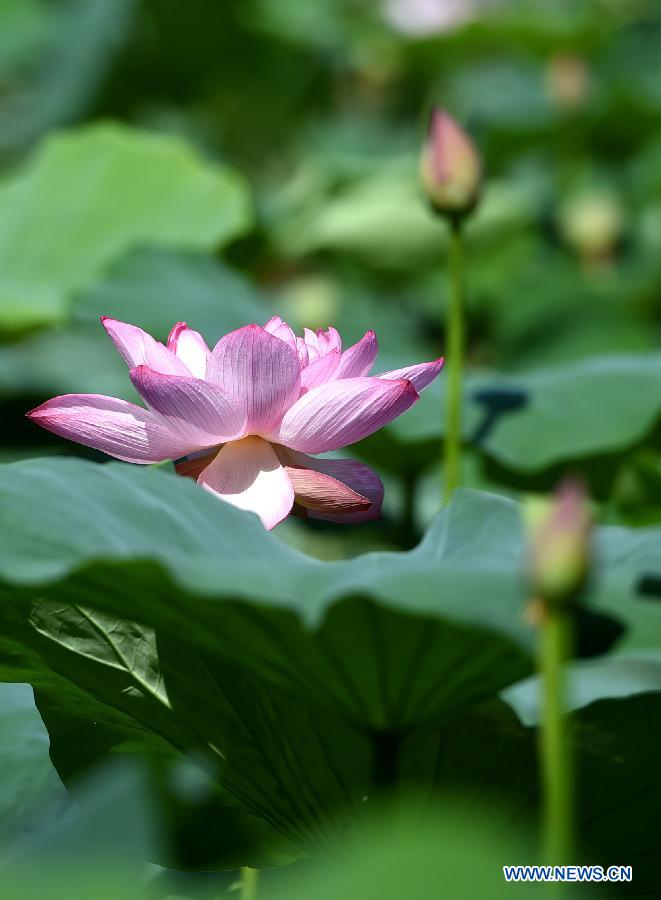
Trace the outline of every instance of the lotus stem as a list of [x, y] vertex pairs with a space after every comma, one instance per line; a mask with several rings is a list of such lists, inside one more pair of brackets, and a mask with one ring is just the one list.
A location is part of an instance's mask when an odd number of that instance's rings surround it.
[[566, 865], [572, 863], [573, 837], [573, 763], [566, 711], [566, 665], [571, 653], [573, 641], [573, 620], [571, 611], [556, 604], [548, 604], [540, 632], [539, 664], [542, 681], [543, 717], [540, 735], [540, 747], [544, 805], [543, 822], [543, 850], [546, 863], [550, 865]]
[[258, 870], [248, 867], [241, 867], [241, 900], [257, 900]]
[[446, 323], [448, 368], [447, 381], [447, 405], [443, 459], [443, 498], [444, 504], [448, 503], [455, 489], [460, 484], [462, 432], [462, 376], [465, 338], [464, 333], [464, 296], [465, 286], [463, 232], [462, 220], [459, 216], [450, 221], [449, 267], [449, 300]]

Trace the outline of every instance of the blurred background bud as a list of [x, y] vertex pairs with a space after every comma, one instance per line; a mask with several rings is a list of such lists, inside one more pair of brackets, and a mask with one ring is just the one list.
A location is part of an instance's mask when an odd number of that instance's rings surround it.
[[550, 58], [546, 72], [546, 86], [548, 94], [554, 104], [564, 112], [572, 112], [583, 106], [588, 98], [590, 90], [590, 74], [587, 64], [581, 57], [571, 53], [557, 53]]
[[562, 237], [583, 263], [590, 267], [606, 265], [612, 261], [624, 228], [624, 211], [617, 197], [613, 192], [600, 189], [578, 193], [561, 206], [559, 213], [559, 226]]
[[531, 498], [525, 503], [524, 514], [529, 540], [529, 573], [534, 597], [546, 602], [557, 603], [571, 600], [583, 585], [588, 572], [591, 517], [584, 487], [579, 481], [567, 480], [561, 484], [551, 498]]
[[405, 34], [416, 37], [453, 30], [473, 19], [478, 3], [474, 0], [385, 0], [384, 7], [385, 18], [392, 27]]
[[452, 117], [442, 110], [433, 108], [430, 116], [428, 133], [420, 161], [420, 177], [426, 193], [434, 209], [441, 214], [452, 217], [460, 217], [470, 212], [477, 205], [482, 179], [482, 169], [480, 157], [470, 137]]
[[341, 305], [341, 299], [338, 295], [337, 284], [331, 279], [318, 275], [308, 275], [293, 279], [283, 290], [280, 297], [280, 304], [287, 321], [291, 323], [296, 329], [301, 330], [305, 327], [315, 328], [327, 328], [329, 323], [337, 315]]

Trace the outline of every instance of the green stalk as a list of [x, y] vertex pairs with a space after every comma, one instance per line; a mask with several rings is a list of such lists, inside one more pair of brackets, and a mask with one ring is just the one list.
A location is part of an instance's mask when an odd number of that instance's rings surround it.
[[443, 460], [443, 500], [445, 505], [450, 500], [455, 488], [460, 484], [462, 432], [461, 412], [462, 408], [462, 380], [464, 349], [464, 254], [462, 221], [458, 218], [451, 220], [450, 229], [449, 260], [450, 280], [449, 301], [447, 315], [447, 406]]
[[257, 900], [258, 870], [247, 867], [241, 867], [241, 900]]
[[573, 762], [566, 713], [566, 664], [571, 654], [573, 641], [573, 620], [570, 610], [549, 603], [540, 636], [540, 671], [542, 679], [543, 703], [543, 717], [540, 735], [540, 746], [544, 804], [544, 823], [543, 846], [545, 863], [552, 865], [572, 865], [573, 836]]

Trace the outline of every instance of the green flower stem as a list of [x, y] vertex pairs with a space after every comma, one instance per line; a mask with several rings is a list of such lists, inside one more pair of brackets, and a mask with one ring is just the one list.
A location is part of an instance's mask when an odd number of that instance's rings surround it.
[[451, 220], [450, 231], [449, 260], [450, 280], [449, 300], [447, 316], [447, 387], [446, 391], [447, 405], [443, 459], [443, 501], [447, 504], [460, 481], [462, 433], [462, 380], [464, 349], [464, 294], [465, 290], [463, 232], [461, 219]]
[[572, 865], [573, 835], [573, 762], [566, 715], [566, 664], [571, 654], [573, 639], [573, 619], [570, 610], [549, 604], [540, 632], [540, 672], [542, 679], [543, 705], [543, 718], [540, 733], [540, 747], [544, 802], [544, 824], [543, 849], [546, 863], [552, 865]]
[[255, 869], [247, 867], [243, 867], [241, 870], [241, 900], [257, 900], [258, 871]]

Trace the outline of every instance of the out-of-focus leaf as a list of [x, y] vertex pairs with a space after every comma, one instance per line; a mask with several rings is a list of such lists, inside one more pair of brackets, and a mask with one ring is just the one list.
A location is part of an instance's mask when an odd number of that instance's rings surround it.
[[349, 0], [318, 0], [312, 5], [303, 0], [257, 0], [244, 13], [244, 17], [252, 26], [266, 31], [286, 41], [324, 49], [331, 51], [339, 47], [346, 46], [352, 37], [365, 33], [372, 17], [369, 3], [365, 7], [357, 6]]
[[66, 319], [72, 294], [87, 286], [125, 252], [143, 243], [169, 248], [212, 249], [244, 232], [250, 219], [246, 185], [233, 171], [203, 162], [180, 140], [141, 132], [120, 125], [104, 124], [89, 127], [50, 139], [22, 170], [0, 184], [0, 327], [17, 329]]
[[[464, 420], [464, 435], [490, 456], [509, 467], [524, 472], [534, 472], [558, 462], [624, 449], [641, 440], [650, 430], [658, 418], [661, 407], [661, 357], [658, 353], [588, 358], [516, 375], [474, 374], [466, 379], [466, 414]], [[406, 444], [440, 439], [444, 420], [443, 401], [445, 382], [442, 376], [426, 390], [422, 401], [388, 427], [396, 439]], [[439, 412], [430, 416], [430, 408]]]
[[22, 831], [34, 826], [35, 822], [46, 817], [49, 807], [53, 807], [61, 815], [68, 804], [67, 794], [49, 758], [49, 738], [34, 702], [33, 689], [27, 684], [16, 683], [12, 684], [0, 684], [0, 845], [3, 856], [14, 840], [20, 837]]
[[[4, 97], [0, 117], [0, 151], [12, 150], [27, 144], [50, 128], [70, 121], [89, 104], [113, 56], [126, 32], [136, 0], [116, 0], [111, 6], [103, 0], [66, 0], [58, 4], [37, 3], [20, 1], [9, 6], [24, 6], [23, 17], [29, 11], [33, 17], [33, 28], [40, 27], [38, 46], [32, 48], [31, 59], [24, 59], [24, 71], [8, 96]], [[10, 23], [7, 32], [0, 21], [0, 29], [6, 34], [15, 30], [16, 22]]]
[[[644, 446], [626, 455], [619, 464], [608, 510], [610, 516], [608, 521], [614, 524], [635, 525], [643, 525], [661, 521], [661, 515], [659, 498], [661, 494], [661, 456], [657, 450], [651, 447]], [[658, 428], [653, 436], [658, 435]]]
[[[217, 760], [185, 725], [187, 716], [178, 710], [170, 719], [180, 719], [179, 726], [158, 717], [159, 704], [170, 705], [169, 696], [161, 689], [150, 697], [136, 688], [136, 674], [129, 661], [117, 660], [125, 675], [125, 685], [106, 673], [107, 660], [99, 660], [100, 665], [89, 667], [89, 675], [76, 709], [63, 686], [55, 680], [37, 693], [38, 708], [52, 738], [51, 756], [58, 771], [76, 799], [90, 769], [94, 771], [109, 756], [131, 757], [146, 770], [151, 801], [161, 832], [161, 853], [157, 861], [183, 870], [232, 869], [247, 864], [265, 866], [285, 863], [296, 857], [296, 849], [262, 819], [252, 815], [218, 784]], [[87, 634], [79, 637], [90, 639], [100, 648], [113, 639], [106, 619], [89, 617]], [[66, 664], [67, 648], [50, 654], [50, 665], [61, 670]], [[159, 675], [163, 667], [152, 643], [144, 656]], [[37, 682], [44, 681], [44, 671], [36, 667], [32, 676]], [[207, 709], [213, 708], [213, 696], [208, 696]], [[94, 713], [95, 697], [102, 700]]]
[[191, 327], [201, 332], [211, 347], [224, 334], [251, 322], [263, 323], [277, 311], [272, 300], [267, 295], [262, 294], [243, 277], [220, 262], [208, 256], [144, 250], [133, 254], [122, 260], [102, 279], [76, 299], [73, 311], [75, 320], [97, 322], [100, 314], [137, 324], [161, 340], [165, 339], [172, 326], [184, 318]]
[[453, 79], [447, 89], [450, 107], [461, 111], [479, 124], [487, 124], [497, 129], [534, 130], [549, 126], [553, 117], [553, 110], [545, 88], [542, 68], [531, 62], [515, 61], [508, 59], [475, 63], [461, 71]]
[[661, 142], [657, 139], [644, 147], [632, 164], [632, 183], [637, 196], [641, 202], [648, 202], [653, 198], [661, 196]]
[[[599, 700], [622, 698], [650, 692], [661, 693], [661, 654], [649, 652], [636, 654], [628, 653], [607, 658], [576, 661], [569, 666], [567, 674], [568, 682], [567, 709], [577, 710]], [[534, 676], [504, 690], [501, 696], [514, 710], [522, 723], [528, 726], [539, 725], [542, 720], [541, 702], [542, 686], [538, 677]]]
[[[278, 248], [288, 256], [299, 257], [326, 250], [353, 254], [377, 268], [409, 271], [442, 259], [447, 245], [447, 230], [426, 206], [418, 180], [416, 160], [409, 156], [400, 156], [387, 160], [373, 158], [370, 170], [365, 175], [335, 189], [323, 179], [313, 177], [308, 188], [300, 186], [302, 177], [299, 172], [293, 184], [286, 185], [273, 200], [269, 213], [272, 220], [272, 233]], [[504, 233], [519, 229], [531, 219], [539, 198], [513, 181], [493, 181], [487, 187], [484, 198], [475, 217], [468, 225], [469, 240], [476, 244], [502, 239]]]
[[160, 837], [143, 767], [139, 763], [124, 758], [99, 769], [81, 784], [78, 793], [78, 801], [59, 822], [47, 822], [17, 849], [14, 859], [18, 862], [26, 861], [38, 854], [41, 859], [56, 862], [64, 857], [73, 860], [90, 862], [108, 860], [117, 855], [119, 867], [125, 866], [137, 873], [145, 860], [154, 852]]
[[[659, 716], [661, 712], [661, 692], [652, 692], [593, 702], [572, 714], [569, 725], [576, 761], [576, 817], [577, 855], [587, 861], [625, 859], [633, 866], [635, 894], [642, 896], [658, 893], [661, 882], [661, 868], [658, 861], [661, 842], [654, 826], [660, 799], [658, 781], [654, 774], [661, 743]], [[520, 726], [511, 710], [508, 716], [502, 707], [495, 706], [454, 721], [447, 737], [442, 733], [429, 732], [428, 741], [439, 748], [438, 801], [443, 803], [443, 792], [450, 783], [460, 790], [464, 809], [486, 797], [505, 798], [500, 826], [507, 832], [514, 827], [531, 828], [538, 820], [542, 786], [537, 762], [539, 737], [536, 729]], [[430, 755], [420, 746], [417, 766]]]
[[[57, 611], [47, 604], [35, 604], [27, 620], [8, 602], [0, 611], [3, 630], [0, 652], [0, 676], [4, 679], [27, 678], [38, 687], [38, 706], [51, 736], [51, 756], [59, 773], [78, 801], [81, 777], [111, 756], [133, 757], [149, 774], [151, 804], [158, 817], [163, 840], [159, 861], [182, 867], [211, 867], [232, 868], [245, 863], [265, 865], [289, 860], [291, 852], [268, 825], [239, 806], [233, 797], [220, 790], [213, 776], [213, 756], [204, 771], [205, 745], [187, 725], [185, 717], [173, 713], [163, 680], [154, 637], [149, 629], [72, 606]], [[191, 753], [190, 763], [181, 755], [185, 749]]]
[[380, 350], [375, 371], [384, 371], [402, 364], [430, 360], [439, 352], [429, 339], [418, 331], [411, 319], [410, 310], [392, 298], [390, 302], [366, 292], [363, 284], [355, 279], [299, 278], [277, 295], [259, 291], [238, 273], [211, 257], [152, 250], [135, 252], [115, 265], [107, 276], [75, 299], [73, 309], [74, 322], [69, 326], [38, 333], [0, 347], [0, 395], [21, 395], [44, 399], [57, 394], [84, 391], [136, 399], [125, 365], [97, 320], [103, 314], [136, 324], [163, 341], [174, 324], [182, 319], [202, 333], [211, 347], [221, 335], [251, 322], [262, 324], [273, 314], [281, 315], [301, 334], [304, 327], [328, 327], [331, 323], [340, 330], [346, 348], [376, 324]]
[[372, 822], [369, 827], [351, 835], [347, 847], [329, 859], [320, 859], [313, 865], [291, 870], [269, 894], [269, 900], [336, 900], [341, 897], [369, 900], [428, 900], [437, 887], [448, 891], [455, 900], [472, 900], [480, 895], [495, 899], [511, 897], [511, 887], [502, 876], [503, 861], [508, 859], [530, 862], [535, 858], [528, 839], [499, 827], [490, 807], [472, 807], [468, 812], [457, 797], [446, 803], [446, 810], [434, 809], [432, 813], [421, 817], [418, 807], [381, 810], [380, 822]]
[[126, 365], [103, 332], [99, 323], [96, 328], [64, 328], [32, 335], [16, 343], [0, 347], [0, 393], [6, 395], [17, 394], [45, 398], [64, 393], [88, 392], [135, 398], [127, 379]]
[[[458, 719], [427, 736], [428, 746], [418, 737], [417, 754], [412, 746], [407, 762], [412, 785], [417, 782], [422, 797], [403, 820], [394, 821], [378, 806], [376, 821], [354, 836], [342, 855], [306, 868], [292, 869], [273, 893], [274, 900], [325, 900], [341, 896], [356, 896], [364, 900], [399, 900], [402, 896], [427, 900], [431, 884], [443, 884], [455, 897], [500, 896], [506, 896], [502, 865], [534, 863], [541, 849], [535, 833], [541, 789], [536, 760], [537, 730], [524, 728], [502, 708], [496, 707]], [[657, 694], [592, 704], [573, 717], [572, 728], [577, 758], [577, 857], [584, 861], [625, 859], [633, 866], [636, 895], [654, 895], [661, 883], [658, 861], [659, 841], [654, 825], [659, 801], [658, 782], [651, 774], [661, 743], [658, 725], [661, 697]], [[431, 787], [422, 768], [435, 758], [436, 766]]]
[[10, 82], [17, 72], [24, 68], [43, 47], [47, 41], [53, 16], [53, 12], [43, 0], [4, 0], [0, 5], [0, 77]]
[[202, 332], [211, 347], [221, 335], [250, 322], [264, 323], [277, 310], [272, 300], [252, 288], [242, 277], [211, 257], [145, 249], [122, 259], [105, 277], [75, 299], [73, 307], [74, 322], [69, 326], [30, 335], [17, 342], [0, 347], [0, 394], [17, 394], [45, 398], [61, 393], [90, 392], [135, 399], [136, 395], [128, 378], [126, 366], [99, 323], [99, 316], [106, 315], [138, 325], [163, 341], [176, 321], [186, 320], [190, 326]]
[[[622, 651], [657, 650], [661, 645], [661, 562], [656, 557], [656, 550], [661, 539], [661, 530], [659, 526], [634, 529], [612, 526], [604, 530], [598, 563], [605, 557], [612, 559], [615, 566], [613, 581], [607, 586], [605, 582], [599, 596], [598, 605], [600, 611], [620, 621], [627, 628], [619, 646]], [[630, 585], [631, 593], [627, 602], [622, 601], [621, 587], [628, 581]], [[630, 566], [638, 569], [638, 574], [632, 584], [627, 572]], [[596, 577], [604, 578], [598, 568]]]
[[146, 861], [155, 854], [159, 836], [143, 770], [125, 760], [107, 766], [89, 779], [79, 795], [79, 802], [56, 820], [47, 821], [0, 866], [3, 900], [24, 900], [28, 898], [46, 896], [55, 900], [115, 900], [120, 896], [129, 900], [146, 900], [144, 871]]
[[154, 900], [154, 894], [136, 878], [134, 873], [119, 872], [116, 861], [108, 861], [104, 864], [81, 864], [79, 860], [45, 867], [38, 857], [23, 866], [19, 865], [1, 872], [4, 900], [30, 900], [47, 896], [51, 900], [89, 900], [90, 896], [97, 900], [116, 900], [120, 897], [124, 900]]
[[656, 65], [661, 47], [661, 33], [657, 20], [650, 16], [650, 22], [635, 22], [618, 34], [618, 40], [612, 50], [612, 55], [608, 62], [609, 73], [613, 92], [622, 104], [626, 104], [629, 113], [646, 114], [657, 114], [661, 106], [661, 89], [655, 76]]

